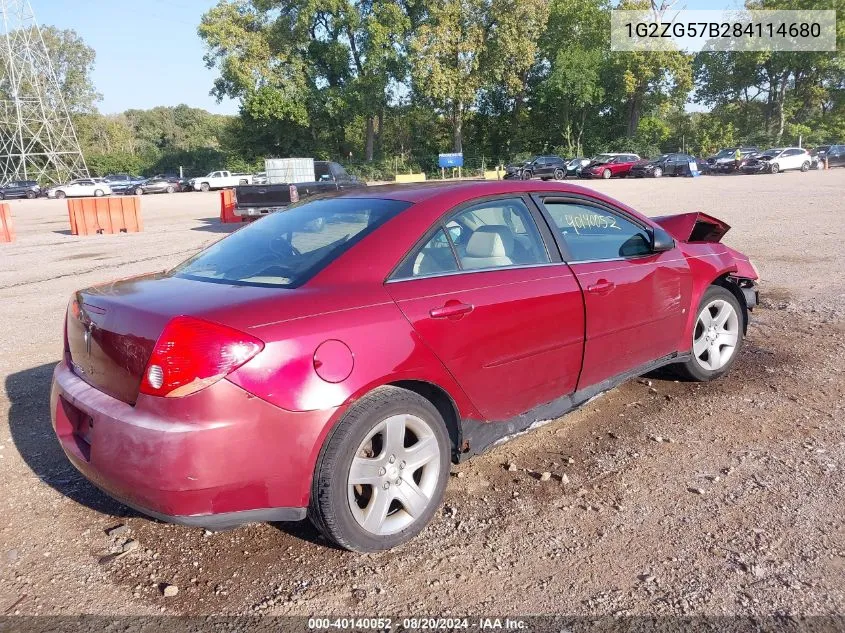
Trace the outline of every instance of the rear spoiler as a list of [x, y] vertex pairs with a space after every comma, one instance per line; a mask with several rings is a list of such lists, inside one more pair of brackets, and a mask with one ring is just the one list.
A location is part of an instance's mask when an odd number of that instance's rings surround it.
[[682, 242], [717, 243], [731, 229], [728, 224], [718, 219], [700, 212], [694, 212], [676, 215], [656, 217], [652, 219], [677, 240]]

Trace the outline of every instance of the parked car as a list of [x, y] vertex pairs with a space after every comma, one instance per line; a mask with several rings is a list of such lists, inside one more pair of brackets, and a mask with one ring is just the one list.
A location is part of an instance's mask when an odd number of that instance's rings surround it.
[[630, 175], [637, 178], [646, 177], [650, 177], [675, 176], [682, 175], [686, 176], [690, 175], [690, 163], [696, 161], [695, 157], [682, 153], [668, 153], [651, 160], [642, 160], [634, 164], [630, 170]]
[[740, 169], [744, 160], [754, 157], [760, 154], [760, 148], [752, 146], [736, 147], [722, 149], [715, 155], [706, 159], [712, 173], [732, 173], [737, 170], [736, 161], [736, 150], [739, 149], [741, 154], [741, 160]]
[[566, 178], [575, 177], [579, 177], [583, 168], [590, 164], [591, 160], [590, 158], [582, 157], [577, 157], [572, 159], [567, 163], [566, 174]]
[[41, 193], [41, 188], [37, 181], [29, 180], [24, 180], [20, 181], [10, 181], [0, 187], [0, 200], [14, 198], [25, 198], [30, 199], [37, 198]]
[[203, 177], [193, 178], [188, 181], [190, 188], [196, 191], [206, 191], [227, 188], [231, 188], [240, 185], [251, 184], [253, 176], [249, 174], [234, 174], [223, 170], [212, 172]]
[[[330, 540], [350, 550], [373, 551], [395, 547], [417, 535], [437, 512], [449, 480], [450, 462], [465, 459], [537, 424], [562, 415], [632, 377], [666, 366], [697, 382], [725, 377], [740, 352], [750, 313], [757, 301], [756, 270], [746, 256], [720, 242], [729, 225], [699, 212], [651, 219], [600, 193], [564, 183], [475, 182], [373, 187], [309, 201], [243, 227], [171, 270], [78, 290], [70, 299], [64, 329], [64, 353], [54, 372], [50, 409], [59, 442], [72, 464], [104, 491], [141, 512], [169, 521], [215, 529], [250, 521], [310, 519]], [[322, 217], [327, 229], [315, 234], [307, 227]]]
[[751, 159], [740, 168], [743, 173], [776, 173], [783, 171], [799, 169], [804, 172], [808, 171], [813, 163], [809, 154], [804, 148], [770, 148], [755, 158]]
[[47, 196], [51, 198], [82, 197], [93, 196], [98, 197], [109, 195], [113, 192], [106, 182], [100, 182], [90, 178], [73, 180], [68, 183], [51, 187], [47, 191]]
[[125, 193], [132, 195], [139, 195], [161, 193], [174, 193], [182, 190], [182, 183], [178, 176], [157, 175], [125, 189]]
[[124, 193], [128, 189], [144, 181], [145, 179], [139, 176], [135, 176], [128, 174], [109, 174], [103, 177], [103, 181], [107, 183], [114, 193]]
[[538, 156], [523, 164], [519, 170], [508, 172], [506, 167], [505, 179], [516, 178], [527, 180], [537, 177], [543, 180], [555, 179], [556, 180], [563, 180], [566, 176], [567, 161], [559, 156], [552, 155], [550, 156]]
[[608, 179], [614, 177], [626, 177], [629, 173], [634, 164], [640, 160], [639, 156], [635, 154], [605, 153], [594, 157], [588, 165], [581, 169], [580, 178], [599, 178]]
[[845, 166], [845, 144], [835, 144], [831, 145], [826, 145], [816, 148], [810, 152], [812, 163], [811, 168], [823, 169], [826, 159], [829, 167]]
[[[347, 173], [343, 166], [335, 162], [325, 161], [314, 161], [315, 182], [305, 183], [262, 184], [242, 185], [235, 188], [236, 204], [234, 214], [246, 219], [255, 219], [263, 215], [287, 209], [289, 205], [316, 195], [322, 195], [344, 190], [365, 188], [367, 185]], [[310, 227], [314, 232], [324, 229], [324, 219], [317, 219]]]

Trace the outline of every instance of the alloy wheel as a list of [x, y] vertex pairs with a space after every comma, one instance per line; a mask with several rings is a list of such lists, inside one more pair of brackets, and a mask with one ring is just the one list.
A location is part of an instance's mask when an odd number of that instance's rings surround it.
[[654, 177], [658, 178], [662, 176], [663, 174], [663, 172], [661, 168], [660, 167], [656, 167], [654, 170]]
[[738, 343], [740, 322], [737, 312], [729, 302], [722, 299], [716, 299], [707, 304], [700, 312], [693, 335], [693, 354], [698, 364], [706, 370], [715, 371], [721, 369], [730, 361], [734, 354]]
[[612, 175], [612, 173], [610, 169], [605, 169], [602, 173], [602, 177], [605, 179], [610, 179]]
[[390, 416], [373, 427], [358, 448], [350, 466], [347, 483], [349, 507], [357, 523], [367, 532], [379, 536], [393, 534], [403, 530], [423, 515], [435, 496], [440, 478], [440, 446], [429, 423], [414, 415], [403, 414]]

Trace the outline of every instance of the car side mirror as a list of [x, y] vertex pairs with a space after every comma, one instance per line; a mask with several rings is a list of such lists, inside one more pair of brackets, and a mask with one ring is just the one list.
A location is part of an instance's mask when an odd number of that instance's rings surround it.
[[675, 247], [675, 241], [666, 231], [659, 227], [655, 227], [651, 234], [651, 251], [655, 253], [669, 251]]

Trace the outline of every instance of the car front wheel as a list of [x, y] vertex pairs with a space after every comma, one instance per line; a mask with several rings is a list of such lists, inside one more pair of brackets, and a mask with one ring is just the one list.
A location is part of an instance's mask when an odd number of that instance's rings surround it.
[[102, 197], [104, 194], [103, 190], [99, 189], [96, 189], [94, 192], [94, 196], [97, 197]]
[[556, 169], [554, 172], [553, 176], [555, 180], [561, 180], [565, 179], [566, 175], [566, 173], [561, 169]]
[[801, 169], [802, 170], [800, 171], [805, 172], [809, 171], [810, 167], [810, 162], [806, 161], [802, 164]]
[[204, 192], [208, 192], [210, 189], [210, 185], [207, 183], [202, 183], [200, 186], [200, 190]]
[[66, 193], [64, 191], [60, 190], [55, 192], [55, 197], [59, 199], [63, 199], [66, 197]]
[[605, 169], [602, 173], [603, 180], [604, 179], [610, 179], [612, 175], [612, 173], [610, 169]]
[[745, 314], [737, 299], [731, 291], [721, 286], [709, 286], [701, 301], [692, 335], [692, 358], [680, 366], [681, 373], [691, 380], [703, 382], [714, 380], [727, 373], [735, 360], [743, 342]]
[[370, 552], [390, 549], [410, 540], [428, 524], [442, 501], [449, 475], [450, 443], [443, 418], [433, 404], [418, 394], [398, 387], [387, 386], [380, 388], [358, 401], [332, 431], [322, 450], [316, 466], [312, 487], [309, 518], [325, 536], [344, 548], [361, 552]]
[[135, 195], [139, 195], [139, 196], [144, 194], [144, 190], [140, 187], [139, 187], [135, 189]]
[[770, 173], [775, 174], [779, 173], [779, 166], [777, 163], [773, 163], [770, 168]]
[[532, 173], [529, 171], [523, 171], [521, 175], [521, 179], [524, 180], [530, 180], [532, 177]]
[[662, 169], [658, 167], [657, 166], [654, 170], [653, 174], [655, 178], [657, 178], [662, 177], [663, 173]]

